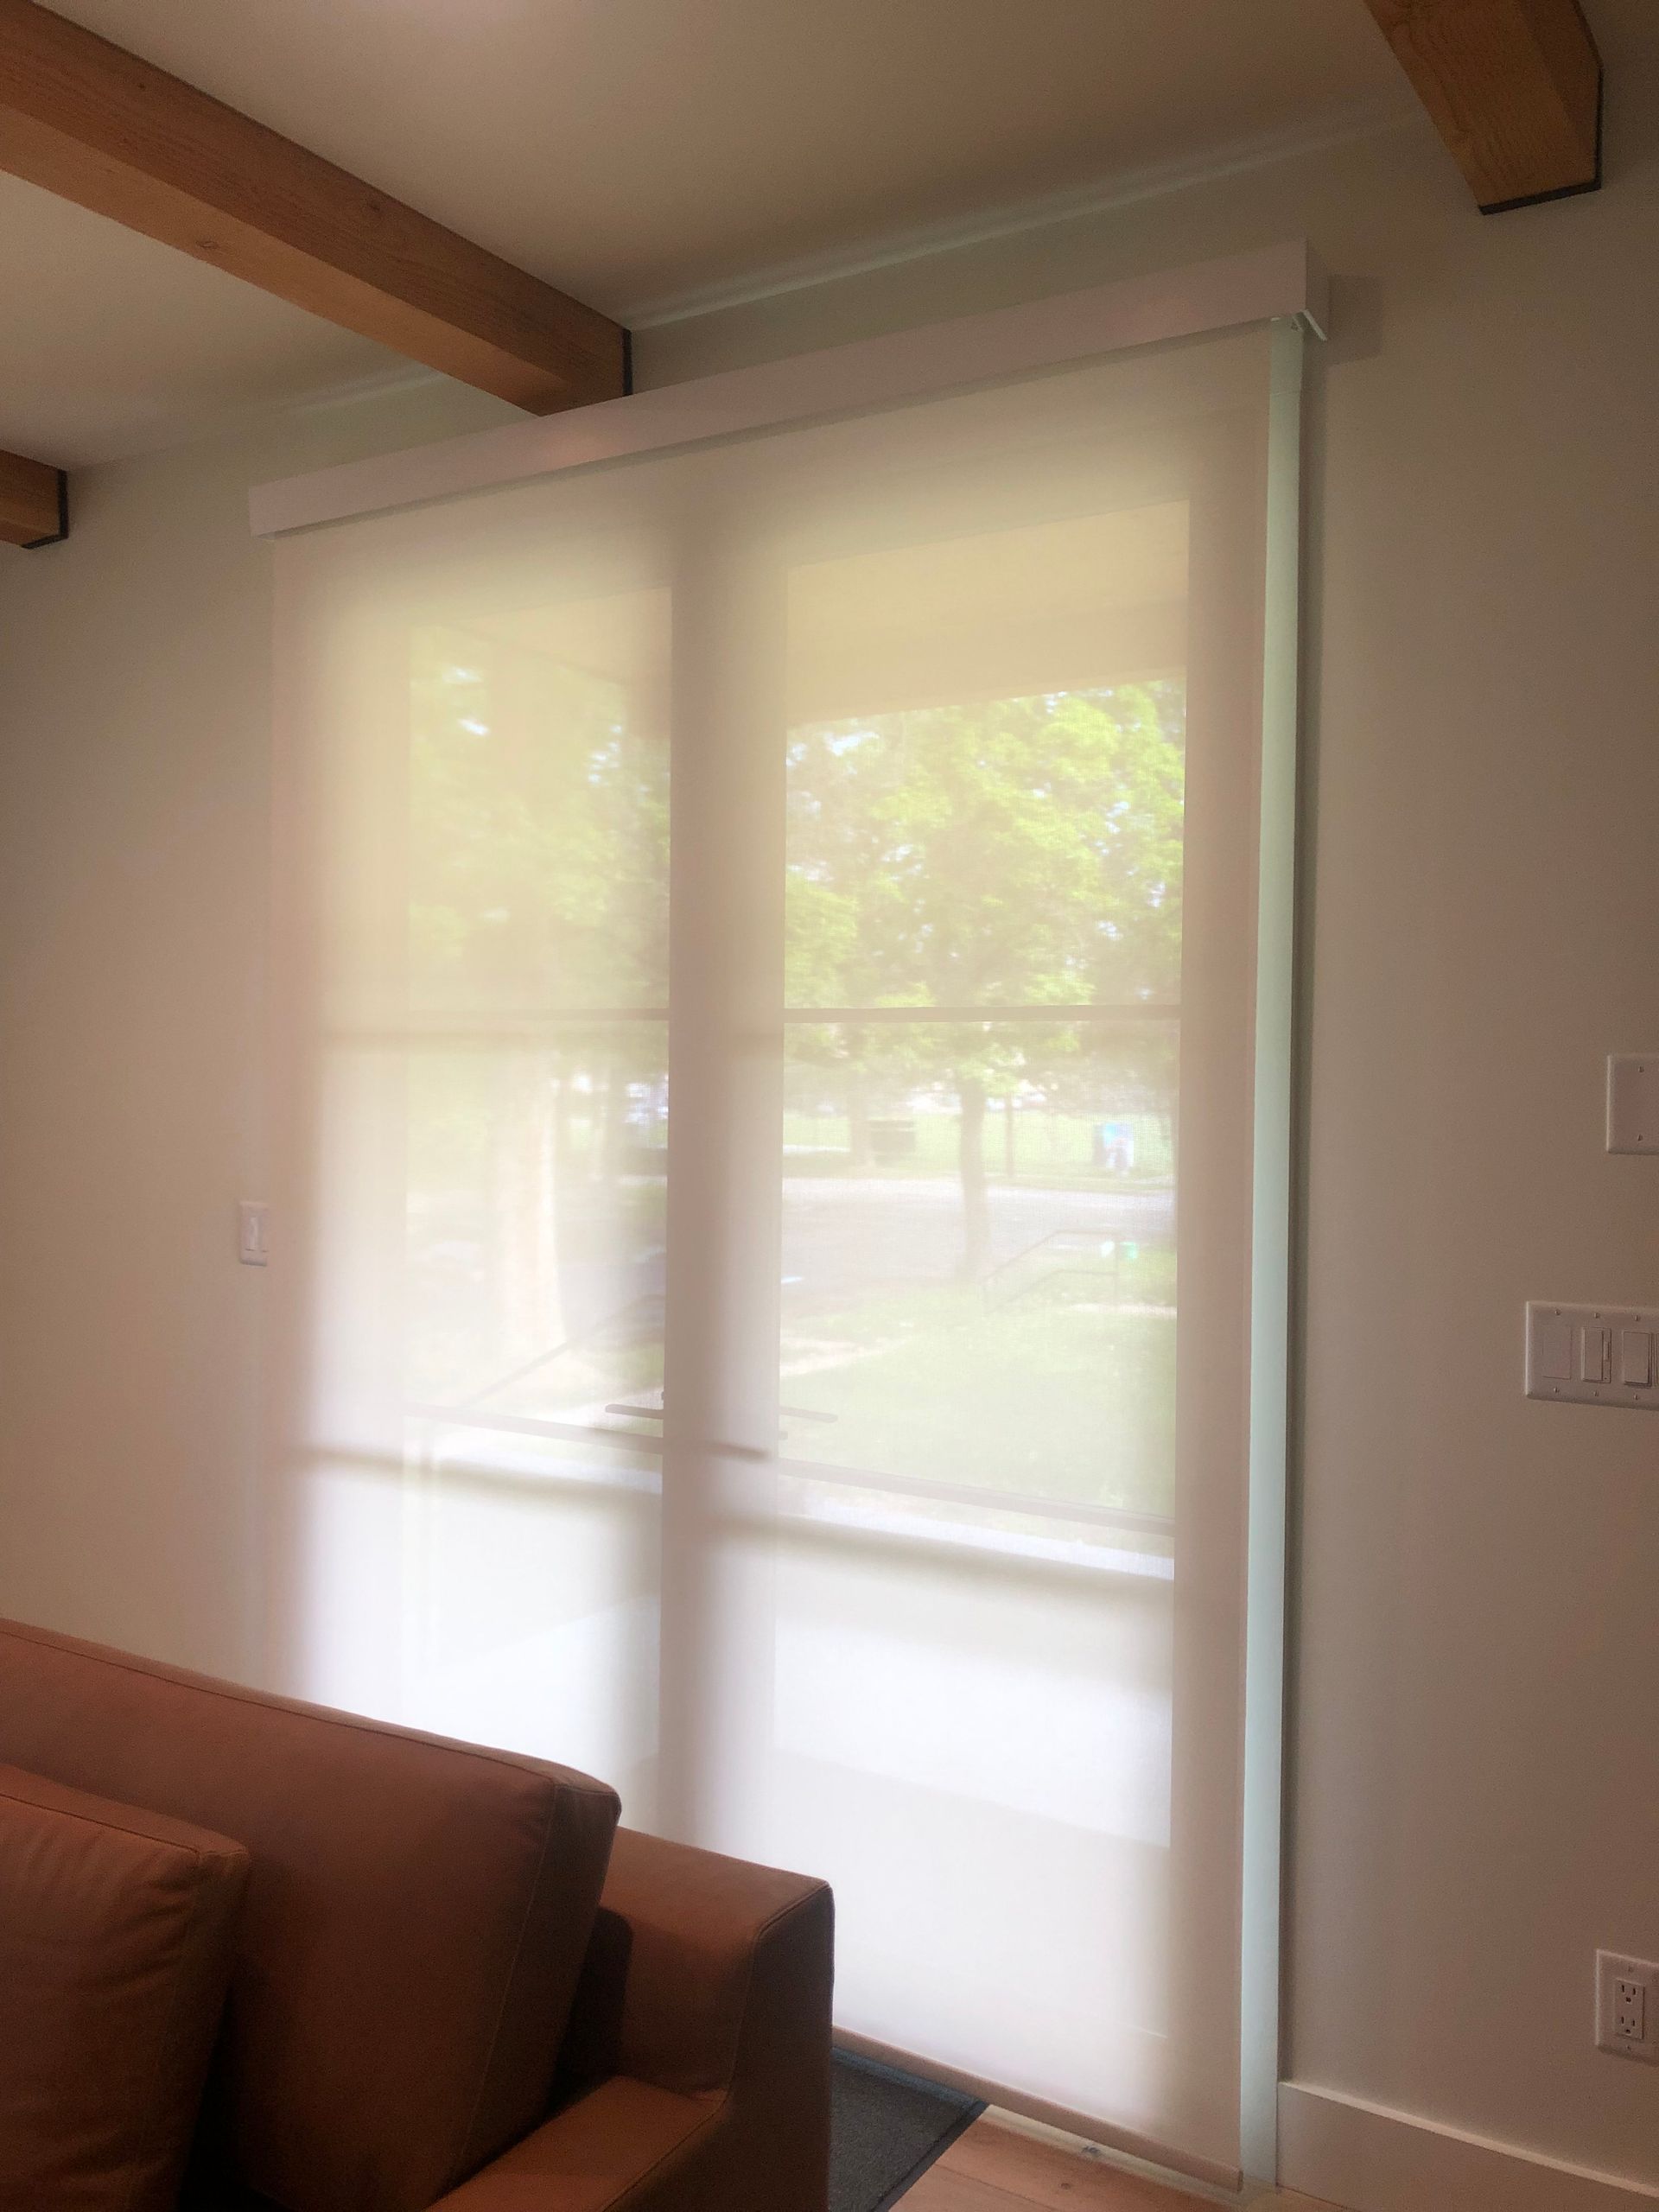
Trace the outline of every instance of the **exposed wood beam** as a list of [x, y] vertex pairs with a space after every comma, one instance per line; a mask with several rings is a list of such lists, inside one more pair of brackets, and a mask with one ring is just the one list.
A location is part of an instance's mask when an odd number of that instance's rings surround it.
[[67, 479], [63, 472], [39, 462], [0, 451], [0, 543], [27, 548], [56, 542], [67, 535]]
[[1468, 181], [1483, 212], [1490, 213], [1594, 189], [1600, 184], [1601, 62], [1578, 0], [1365, 0]]
[[626, 387], [626, 334], [617, 324], [192, 86], [29, 0], [0, 0], [0, 168], [177, 248], [405, 355], [538, 414], [620, 395]]

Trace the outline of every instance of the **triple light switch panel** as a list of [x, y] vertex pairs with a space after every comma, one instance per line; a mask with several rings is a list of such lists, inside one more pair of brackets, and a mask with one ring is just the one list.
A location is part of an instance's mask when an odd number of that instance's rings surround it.
[[1535, 1300], [1527, 1306], [1526, 1389], [1529, 1397], [1659, 1410], [1659, 1309], [1576, 1306]]

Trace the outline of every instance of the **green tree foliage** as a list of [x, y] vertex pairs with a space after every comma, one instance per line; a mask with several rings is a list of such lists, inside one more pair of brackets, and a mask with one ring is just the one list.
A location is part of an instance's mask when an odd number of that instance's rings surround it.
[[[797, 1049], [836, 1071], [848, 1100], [855, 1157], [865, 1156], [871, 1103], [931, 1084], [959, 1102], [966, 1273], [982, 1272], [989, 1249], [983, 1134], [988, 1102], [1034, 1089], [1086, 1112], [1106, 1050], [1116, 1076], [1152, 1087], [1169, 1078], [1168, 1033], [1143, 1024], [1103, 1035], [1093, 1026], [995, 1023], [998, 1008], [1173, 1002], [1179, 996], [1185, 702], [1179, 682], [1160, 681], [1100, 690], [928, 708], [798, 729], [790, 735], [786, 985], [793, 1007], [982, 1007], [988, 1020], [920, 1026], [842, 1025], [796, 1034]], [[666, 745], [629, 729], [616, 687], [573, 667], [454, 632], [431, 631], [417, 638], [413, 672], [408, 869], [411, 1002], [419, 1008], [495, 1007], [504, 1012], [662, 1003], [666, 995], [668, 798]], [[613, 1058], [607, 1079], [613, 1127], [633, 1075]], [[564, 1032], [573, 1050], [601, 1043]]]
[[1118, 690], [914, 710], [860, 723], [830, 723], [794, 734], [790, 747], [789, 992], [791, 1004], [1020, 1006], [1174, 998], [1180, 957], [1184, 722], [1179, 687], [1162, 682]]
[[533, 1007], [660, 1004], [666, 995], [668, 793], [666, 745], [628, 730], [615, 684], [570, 666], [452, 632], [419, 632], [412, 670], [409, 872], [410, 980], [415, 1003]]
[[[1182, 908], [1184, 698], [1179, 683], [1161, 681], [1111, 690], [927, 709], [799, 730], [791, 738], [787, 976], [791, 1006], [1022, 1007], [1172, 1002], [1179, 998]], [[989, 1250], [983, 1134], [987, 1100], [1035, 1084], [1054, 1096], [1078, 1089], [1100, 1060], [1099, 1033], [1056, 1026], [956, 1024], [916, 1027], [867, 1024], [809, 1033], [804, 1047], [842, 1071], [857, 1153], [873, 1083], [889, 1091], [931, 1080], [953, 1089], [959, 1102], [965, 1273], [982, 1273]], [[1168, 1079], [1170, 1047], [1165, 1032], [1128, 1027], [1110, 1046], [1117, 1074], [1149, 1084]]]
[[467, 1344], [480, 1372], [509, 1366], [588, 1319], [570, 1299], [588, 1261], [619, 1241], [618, 1209], [632, 1206], [644, 1242], [660, 1208], [660, 1184], [623, 1188], [634, 1101], [661, 1082], [663, 1038], [658, 1023], [550, 1019], [578, 1011], [661, 1007], [667, 996], [668, 749], [662, 737], [629, 727], [620, 686], [575, 665], [461, 630], [431, 628], [412, 637], [405, 865], [407, 1002], [416, 1017], [459, 1016], [460, 1044], [417, 1056], [407, 1119], [412, 1190], [428, 1240], [440, 1248], [474, 1237], [488, 1249], [488, 1297], [447, 1297], [440, 1268], [423, 1354], [449, 1370]]

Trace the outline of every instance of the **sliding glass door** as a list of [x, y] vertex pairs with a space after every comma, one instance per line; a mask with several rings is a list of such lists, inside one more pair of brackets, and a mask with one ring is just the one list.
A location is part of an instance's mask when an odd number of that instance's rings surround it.
[[631, 1823], [828, 1875], [839, 1897], [838, 2018], [846, 2034], [1130, 2143], [1224, 2169], [1237, 2161], [1238, 1866], [1249, 1308], [1253, 1010], [1268, 348], [1261, 332], [859, 417], [671, 454], [299, 540], [283, 548], [282, 1049], [273, 1615], [298, 1689], [592, 1769], [619, 1784]]

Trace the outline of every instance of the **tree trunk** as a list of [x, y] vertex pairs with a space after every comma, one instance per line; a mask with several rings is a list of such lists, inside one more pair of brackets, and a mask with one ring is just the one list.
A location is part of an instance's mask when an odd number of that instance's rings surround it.
[[960, 1077], [959, 1167], [962, 1191], [964, 1237], [963, 1274], [967, 1281], [979, 1281], [988, 1270], [990, 1257], [989, 1216], [983, 1143], [986, 1101], [985, 1086], [978, 1077]]
[[872, 1163], [873, 1152], [869, 1124], [868, 1076], [862, 1064], [863, 1038], [859, 1033], [850, 1033], [848, 1042], [851, 1058], [846, 1070], [850, 1168], [855, 1171], [867, 1170]]
[[558, 1186], [557, 1089], [547, 1054], [509, 1048], [498, 1058], [492, 1131], [496, 1294], [499, 1348], [505, 1363], [518, 1361], [562, 1340], [563, 1315], [557, 1264], [556, 1193]]
[[629, 1105], [627, 1072], [620, 1050], [613, 1048], [608, 1058], [604, 1090], [604, 1123], [602, 1179], [613, 1191], [620, 1184], [626, 1166], [630, 1133], [627, 1118]]

